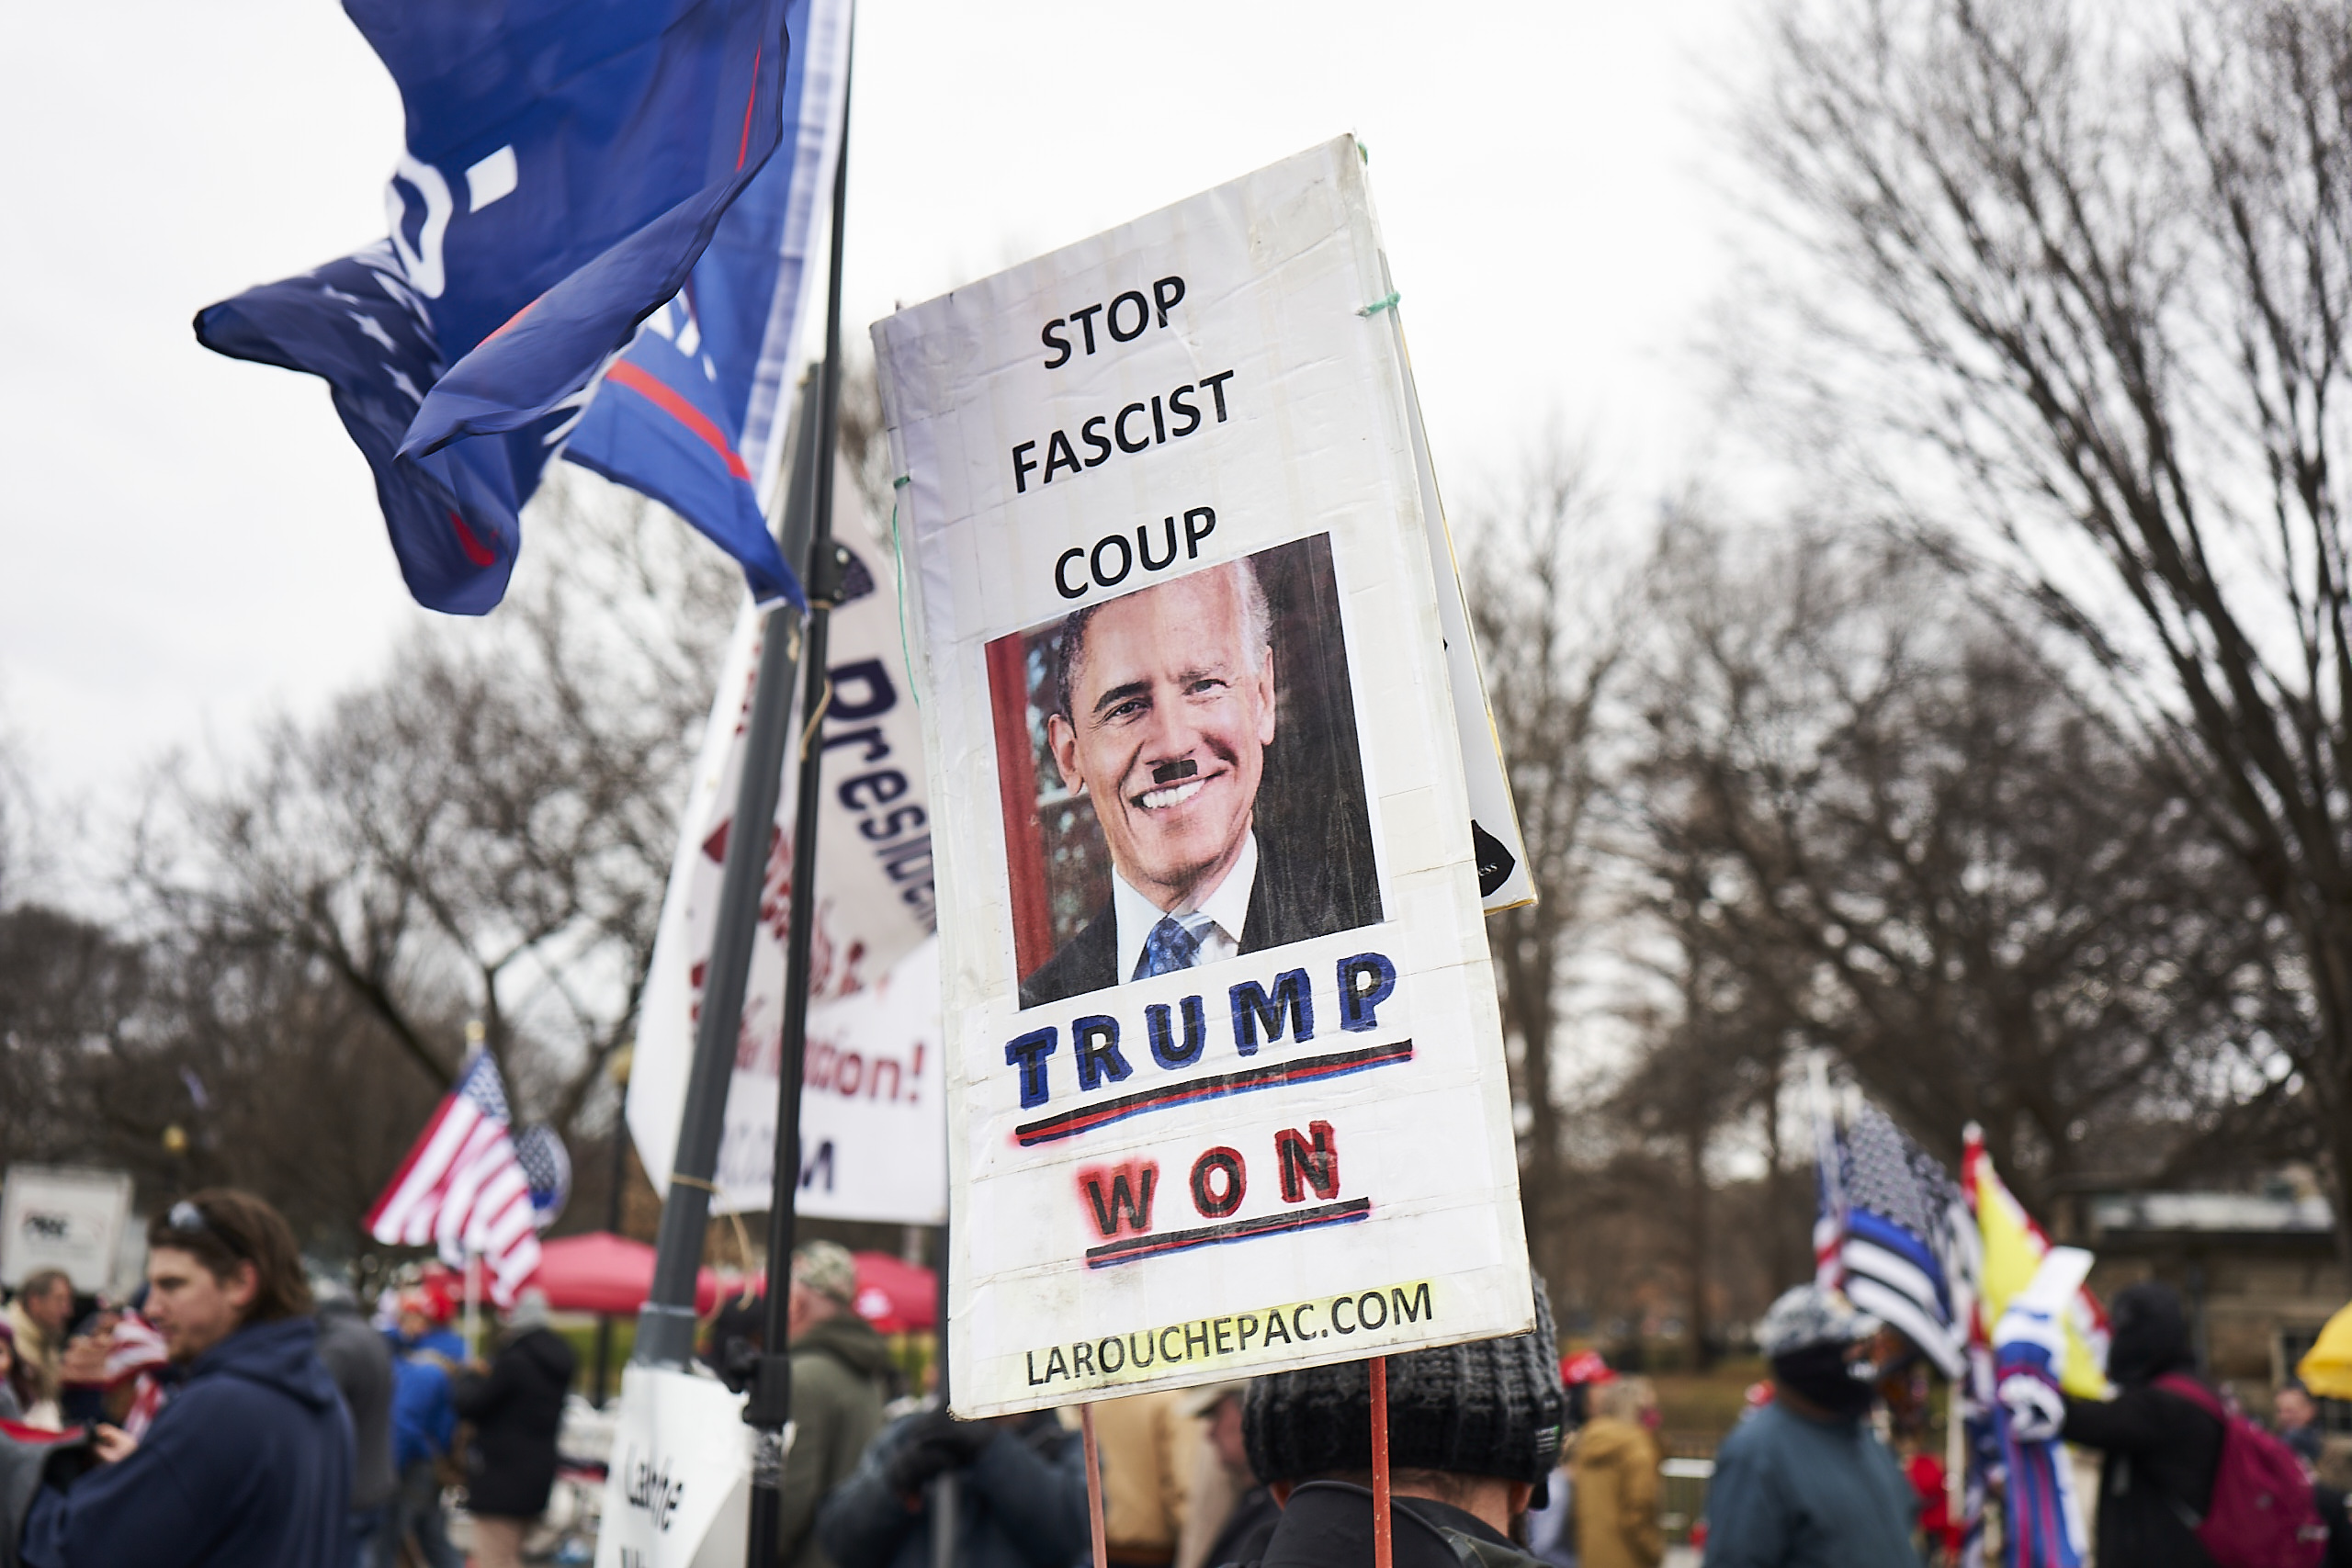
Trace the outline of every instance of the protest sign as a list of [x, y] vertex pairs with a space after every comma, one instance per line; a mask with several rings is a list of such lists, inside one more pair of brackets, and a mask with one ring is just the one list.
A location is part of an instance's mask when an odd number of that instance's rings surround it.
[[908, 606], [934, 780], [955, 1247], [950, 1303], [954, 1408], [978, 1416], [1526, 1330], [1532, 1318], [1508, 1089], [1442, 626], [1433, 558], [1400, 347], [1359, 150], [1345, 137], [1171, 208], [884, 320], [874, 331], [899, 489]]
[[[831, 700], [812, 746], [826, 757], [819, 822], [818, 904], [811, 956], [811, 1055], [821, 1030], [847, 1027], [827, 1009], [871, 986], [934, 929], [931, 833], [918, 722], [905, 669], [893, 564], [856, 513], [856, 486], [844, 472], [836, 478], [835, 536], [852, 558], [842, 602], [831, 615]], [[747, 604], [730, 642], [691, 785], [642, 1004], [626, 1108], [630, 1133], [651, 1182], [664, 1194], [676, 1145], [742, 761], [743, 740], [760, 650], [761, 624]], [[767, 1209], [783, 1017], [797, 749], [786, 759], [739, 1032], [714, 1209], [721, 1213]], [[911, 1224], [937, 1220], [938, 1194], [915, 1206], [842, 1185], [825, 1214]], [[877, 1079], [913, 1093], [920, 1072], [908, 1036], [872, 1048], [898, 1057], [901, 1072]], [[908, 1113], [922, 1110], [923, 1099], [893, 1101]], [[787, 617], [775, 624], [779, 635], [798, 635]]]
[[51, 1267], [65, 1270], [78, 1292], [94, 1292], [116, 1283], [118, 1258], [133, 1196], [133, 1179], [124, 1172], [99, 1169], [11, 1164], [0, 1187], [0, 1283], [13, 1290], [30, 1275]]
[[713, 1379], [632, 1364], [624, 1371], [619, 1418], [613, 1434], [595, 1557], [596, 1568], [732, 1568], [745, 1560], [752, 1432], [742, 1422], [743, 1398]]
[[[936, 941], [928, 939], [874, 984], [844, 998], [811, 1006], [808, 1018], [800, 1118], [801, 1169], [796, 1210], [807, 1217], [935, 1224], [946, 1218], [945, 1102]], [[717, 1183], [724, 1209], [765, 1209], [771, 1199], [777, 1092], [774, 1066], [762, 1075], [739, 1067], [731, 1080]]]

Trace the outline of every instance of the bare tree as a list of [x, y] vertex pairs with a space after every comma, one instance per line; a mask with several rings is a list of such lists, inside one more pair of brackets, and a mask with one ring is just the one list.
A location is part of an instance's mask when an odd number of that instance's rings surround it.
[[448, 1082], [458, 1061], [454, 1021], [473, 1014], [525, 1104], [570, 1131], [632, 1027], [673, 847], [678, 800], [738, 592], [732, 570], [664, 513], [607, 490], [598, 504], [558, 505], [537, 531], [541, 568], [488, 624], [438, 626], [405, 642], [383, 678], [344, 698], [316, 723], [278, 722], [264, 735], [259, 761], [224, 785], [206, 788], [181, 773], [151, 812], [138, 877], [159, 923], [245, 953], [279, 947], [334, 980], [435, 1086]]
[[1555, 441], [1507, 498], [1475, 509], [1463, 538], [1462, 565], [1473, 627], [1485, 664], [1488, 700], [1517, 808], [1537, 903], [1489, 918], [1488, 931], [1525, 1127], [1521, 1147], [1522, 1206], [1538, 1268], [1563, 1281], [1575, 1200], [1561, 1036], [1579, 938], [1589, 933], [1594, 915], [1592, 810], [1600, 787], [1598, 756], [1602, 705], [1624, 646], [1622, 553], [1610, 544], [1599, 499], [1579, 454]]
[[2135, 738], [2254, 884], [2298, 1008], [2270, 1013], [2265, 1046], [2293, 1066], [2334, 1172], [2340, 1244], [2352, 1249], [2352, 558], [2347, 558], [2341, 464], [2352, 290], [2352, 8], [2339, 0], [2188, 0], [2156, 10], [2068, 0], [1799, 0], [1781, 6], [1772, 34], [1770, 87], [1751, 118], [1752, 147], [1787, 200], [1781, 211], [1837, 283], [1801, 282], [1781, 319], [1826, 349], [1808, 376], [1820, 426], [1866, 437], [1849, 449], [1913, 524], [1960, 522], [1956, 547], [2018, 585], [2136, 720]]
[[[1950, 1158], [1966, 1120], [1982, 1122], [1996, 1156], [2029, 1193], [2072, 1170], [2123, 1126], [2199, 1124], [2256, 1065], [2265, 1021], [2296, 1004], [2267, 961], [2269, 931], [2244, 871], [2188, 803], [2152, 776], [2064, 686], [1970, 605], [1943, 570], [1889, 537], [1795, 530], [1744, 544], [1686, 522], [1668, 531], [1639, 683], [1648, 739], [1625, 780], [1687, 1023], [1717, 1042], [1715, 1076], [1776, 1095], [1791, 1042], [1831, 1045], [1873, 1097]], [[2177, 1135], [2145, 1140], [2145, 1169], [2182, 1145]]]

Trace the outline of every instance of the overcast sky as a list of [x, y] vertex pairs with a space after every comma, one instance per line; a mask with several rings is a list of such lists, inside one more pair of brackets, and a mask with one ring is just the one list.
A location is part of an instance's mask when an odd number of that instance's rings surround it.
[[[1722, 81], [1738, 73], [1740, 8], [1724, 0], [1639, 7], [1582, 0], [1456, 7], [1292, 0], [1144, 6], [1104, 0], [865, 0], [857, 34], [844, 334], [861, 345], [871, 319], [1351, 130], [1363, 139], [1442, 482], [1455, 499], [1508, 470], [1555, 428], [1588, 439], [1621, 497], [1670, 490], [1708, 450], [1708, 378], [1689, 346], [1731, 268]], [[31, 6], [14, 14], [0, 138], [18, 151], [0, 177], [13, 220], [0, 228], [0, 410], [9, 493], [0, 511], [0, 716], [52, 802], [125, 805], [143, 764], [170, 746], [232, 754], [265, 713], [303, 711], [372, 670], [401, 630], [430, 617], [405, 599], [362, 462], [316, 380], [208, 355], [187, 327], [201, 305], [344, 253], [384, 233], [383, 183], [399, 149], [398, 96], [359, 35], [327, 0], [127, 0], [108, 7]]]

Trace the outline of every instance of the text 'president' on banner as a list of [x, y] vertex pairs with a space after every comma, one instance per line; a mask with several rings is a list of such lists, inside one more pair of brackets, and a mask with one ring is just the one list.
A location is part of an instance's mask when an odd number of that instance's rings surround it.
[[874, 328], [900, 503], [907, 603], [933, 777], [950, 1130], [953, 1405], [981, 1416], [1526, 1330], [1531, 1317], [1506, 1070], [1408, 384], [1359, 151], [1345, 137], [1158, 213], [890, 317]]

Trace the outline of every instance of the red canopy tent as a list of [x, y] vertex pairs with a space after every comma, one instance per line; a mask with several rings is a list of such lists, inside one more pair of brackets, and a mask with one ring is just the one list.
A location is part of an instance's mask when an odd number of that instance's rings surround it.
[[[550, 1309], [623, 1315], [635, 1314], [650, 1295], [656, 1251], [651, 1246], [606, 1232], [594, 1232], [544, 1242], [539, 1267], [527, 1284], [545, 1292]], [[696, 1284], [696, 1312], [707, 1315], [718, 1303], [720, 1287], [711, 1269], [699, 1270]]]
[[[653, 1247], [602, 1231], [544, 1242], [540, 1266], [527, 1284], [545, 1292], [550, 1309], [626, 1315], [639, 1312], [650, 1293], [655, 1254]], [[934, 1271], [880, 1252], [854, 1254], [858, 1276], [854, 1309], [885, 1334], [932, 1330], [937, 1323], [937, 1280]], [[697, 1275], [696, 1312], [704, 1316], [713, 1311], [726, 1287], [709, 1269]], [[764, 1292], [763, 1276], [750, 1281], [754, 1294]]]
[[854, 1255], [857, 1271], [856, 1311], [883, 1334], [924, 1331], [936, 1327], [938, 1279], [934, 1271], [880, 1252], [862, 1252]]

